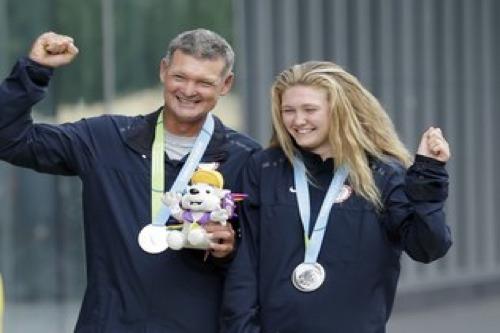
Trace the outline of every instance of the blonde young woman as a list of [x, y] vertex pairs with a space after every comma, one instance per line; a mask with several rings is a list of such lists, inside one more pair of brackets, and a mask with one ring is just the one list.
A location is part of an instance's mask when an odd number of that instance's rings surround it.
[[448, 176], [444, 166], [450, 155], [449, 147], [440, 129], [431, 127], [423, 135], [414, 161], [398, 137], [391, 121], [376, 98], [362, 86], [356, 78], [335, 64], [328, 62], [309, 62], [293, 66], [280, 74], [272, 87], [272, 113], [274, 132], [271, 147], [255, 155], [247, 166], [243, 182], [248, 197], [241, 212], [243, 237], [238, 252], [226, 281], [223, 326], [225, 332], [376, 333], [385, 332], [385, 326], [391, 312], [400, 270], [400, 257], [403, 251], [417, 261], [428, 263], [445, 255], [451, 245], [450, 231], [445, 222], [443, 207], [448, 192]]

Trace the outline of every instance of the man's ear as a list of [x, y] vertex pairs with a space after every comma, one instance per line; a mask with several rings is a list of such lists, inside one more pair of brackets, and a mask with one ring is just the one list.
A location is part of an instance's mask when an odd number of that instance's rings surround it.
[[167, 59], [163, 58], [162, 59], [160, 62], [160, 69], [159, 74], [160, 80], [163, 84], [165, 81], [166, 75], [168, 67]]
[[233, 84], [234, 78], [234, 74], [235, 73], [231, 72], [225, 77], [222, 90], [220, 95], [224, 96], [225, 95], [231, 90]]

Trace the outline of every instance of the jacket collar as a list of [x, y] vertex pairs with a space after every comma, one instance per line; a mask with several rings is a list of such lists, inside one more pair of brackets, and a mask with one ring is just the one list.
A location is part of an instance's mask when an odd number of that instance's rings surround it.
[[[151, 157], [152, 149], [152, 145], [154, 138], [156, 123], [163, 107], [161, 107], [157, 110], [144, 116], [137, 117], [130, 127], [125, 130], [124, 134], [124, 138], [128, 146], [135, 151], [143, 155]], [[225, 134], [226, 129], [220, 119], [214, 116], [214, 132], [205, 152], [204, 156], [202, 160], [220, 161], [226, 159], [228, 151], [227, 152], [229, 143]]]

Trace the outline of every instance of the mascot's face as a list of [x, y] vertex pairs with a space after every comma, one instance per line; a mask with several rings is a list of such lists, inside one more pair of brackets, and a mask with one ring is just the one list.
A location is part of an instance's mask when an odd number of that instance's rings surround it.
[[183, 195], [181, 200], [181, 204], [182, 208], [186, 210], [197, 211], [207, 211], [207, 212], [215, 210], [220, 207], [221, 203], [221, 191], [207, 184], [199, 183], [187, 187], [186, 191]]

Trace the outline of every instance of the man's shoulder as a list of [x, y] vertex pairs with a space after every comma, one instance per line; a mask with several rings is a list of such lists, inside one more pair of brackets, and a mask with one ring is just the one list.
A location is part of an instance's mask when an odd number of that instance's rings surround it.
[[260, 150], [262, 148], [260, 144], [255, 140], [249, 136], [225, 125], [218, 119], [220, 123], [223, 134], [227, 142], [231, 149], [247, 151], [248, 152], [252, 152]]
[[276, 167], [281, 166], [285, 164], [288, 164], [288, 160], [282, 149], [278, 147], [269, 147], [254, 154], [251, 159], [251, 163], [254, 168], [265, 169], [271, 166]]
[[264, 149], [255, 155], [255, 158], [262, 160], [270, 161], [274, 161], [286, 159], [286, 155], [285, 154], [281, 148], [277, 146], [271, 146]]
[[237, 148], [242, 149], [248, 151], [255, 151], [261, 149], [261, 145], [251, 137], [247, 135], [232, 129], [227, 129], [225, 135], [231, 145]]
[[125, 132], [130, 129], [137, 126], [146, 125], [151, 114], [143, 115], [137, 115], [111, 114], [104, 114], [102, 115], [94, 116], [82, 119], [84, 121], [93, 127], [108, 127], [110, 126], [115, 127], [121, 132]]

